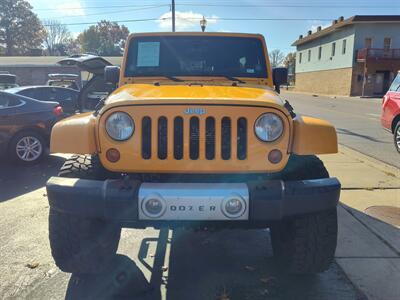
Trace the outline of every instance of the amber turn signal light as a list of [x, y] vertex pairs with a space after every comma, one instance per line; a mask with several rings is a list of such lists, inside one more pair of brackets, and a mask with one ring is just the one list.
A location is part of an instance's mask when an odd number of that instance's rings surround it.
[[275, 164], [279, 163], [282, 159], [282, 152], [280, 150], [276, 149], [275, 149], [271, 151], [270, 152], [268, 155], [268, 159], [271, 163]]
[[118, 161], [119, 161], [120, 157], [120, 153], [117, 149], [113, 148], [106, 150], [106, 157], [110, 162], [114, 163]]

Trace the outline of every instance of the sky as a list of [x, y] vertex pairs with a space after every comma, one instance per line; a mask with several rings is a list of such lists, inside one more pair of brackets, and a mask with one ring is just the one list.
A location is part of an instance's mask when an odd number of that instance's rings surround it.
[[[343, 16], [347, 18], [356, 14], [361, 15], [389, 15], [400, 14], [400, 0], [278, 0], [241, 0], [176, 0], [176, 23], [177, 31], [200, 31], [199, 21], [204, 16], [207, 21], [206, 31], [262, 33], [266, 39], [269, 50], [279, 49], [285, 53], [296, 51], [291, 45], [301, 34], [305, 35], [309, 29], [315, 31], [319, 25], [324, 27], [329, 26], [333, 19]], [[129, 28], [130, 32], [142, 32], [171, 31], [171, 0], [112, 0], [28, 0], [34, 8], [34, 12], [42, 19], [54, 19], [67, 25], [72, 34], [76, 36], [91, 24], [103, 20], [120, 21], [119, 24], [123, 24]]]

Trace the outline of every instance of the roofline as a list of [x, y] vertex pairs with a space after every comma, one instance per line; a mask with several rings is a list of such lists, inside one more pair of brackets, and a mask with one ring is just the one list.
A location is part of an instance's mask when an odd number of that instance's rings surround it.
[[128, 40], [131, 38], [135, 37], [146, 36], [229, 36], [248, 37], [263, 38], [263, 34], [249, 33], [245, 33], [223, 32], [201, 32], [197, 31], [195, 32], [149, 32], [135, 33], [131, 33], [128, 38]]
[[[333, 24], [319, 31], [317, 31], [300, 39], [298, 39], [291, 44], [291, 46], [297, 46], [305, 44], [330, 34], [345, 27], [354, 25], [355, 24], [375, 23], [400, 23], [400, 15], [355, 15], [351, 17], [342, 21], [338, 20], [336, 24]], [[334, 22], [335, 20], [331, 21]]]

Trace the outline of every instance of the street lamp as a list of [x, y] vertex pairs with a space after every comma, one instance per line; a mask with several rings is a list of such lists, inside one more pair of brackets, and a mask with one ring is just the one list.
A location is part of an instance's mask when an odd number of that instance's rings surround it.
[[202, 32], [204, 32], [207, 24], [207, 21], [204, 16], [203, 17], [200, 21], [200, 25], [202, 30]]

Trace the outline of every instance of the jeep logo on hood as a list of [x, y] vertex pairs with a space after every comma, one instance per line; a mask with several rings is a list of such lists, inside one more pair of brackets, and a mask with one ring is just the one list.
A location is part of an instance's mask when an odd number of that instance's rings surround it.
[[184, 114], [189, 115], [195, 114], [198, 115], [202, 115], [206, 114], [206, 109], [202, 108], [187, 108], [186, 110], [185, 108]]

